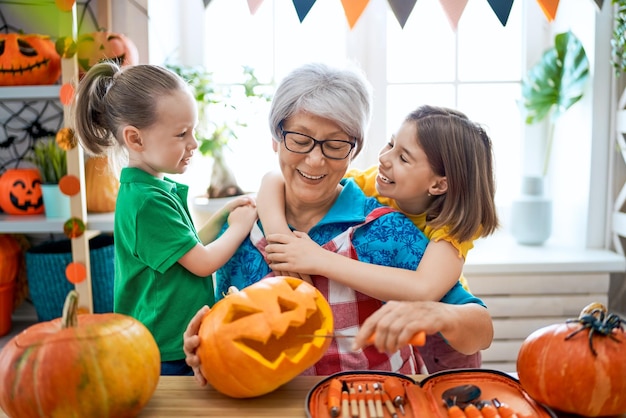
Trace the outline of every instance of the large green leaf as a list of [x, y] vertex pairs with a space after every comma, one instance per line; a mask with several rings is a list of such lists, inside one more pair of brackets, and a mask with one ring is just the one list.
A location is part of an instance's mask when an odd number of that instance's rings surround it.
[[582, 98], [586, 83], [589, 77], [589, 63], [584, 49], [581, 42], [572, 32], [568, 31], [556, 35], [554, 46], [550, 49], [545, 51], [540, 61], [532, 68], [528, 72], [522, 81], [522, 92], [523, 100], [520, 104], [525, 113], [525, 120], [528, 125], [543, 120], [548, 114], [552, 113], [551, 120], [555, 120], [574, 104]]

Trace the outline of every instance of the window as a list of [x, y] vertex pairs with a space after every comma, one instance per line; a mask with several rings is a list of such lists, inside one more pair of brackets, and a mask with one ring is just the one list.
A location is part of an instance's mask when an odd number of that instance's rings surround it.
[[[526, 69], [536, 62], [553, 38], [553, 33], [573, 28], [582, 40], [592, 61], [598, 31], [593, 1], [577, 0], [560, 5], [556, 21], [549, 24], [536, 2], [514, 2], [507, 24], [504, 28], [486, 1], [469, 1], [454, 32], [438, 0], [419, 0], [402, 29], [386, 0], [371, 0], [355, 27], [350, 31], [340, 0], [317, 0], [301, 24], [292, 1], [265, 0], [252, 16], [245, 1], [212, 0], [206, 8], [203, 23], [204, 45], [187, 54], [193, 60], [204, 53], [203, 62], [219, 82], [230, 83], [238, 79], [243, 65], [252, 66], [261, 82], [273, 85], [292, 68], [305, 62], [319, 60], [337, 63], [347, 60], [355, 61], [363, 68], [374, 87], [375, 95], [374, 117], [369, 131], [368, 146], [354, 163], [355, 167], [364, 168], [377, 163], [378, 151], [408, 112], [423, 103], [451, 106], [465, 112], [470, 118], [483, 124], [493, 141], [498, 188], [496, 198], [503, 223], [506, 229], [510, 202], [519, 192], [521, 174], [528, 174], [537, 164], [523, 148], [523, 138], [539, 135], [542, 127], [529, 128], [523, 124], [517, 104], [520, 80]], [[597, 110], [591, 92], [578, 109], [562, 120], [564, 125], [580, 124], [575, 133], [564, 132], [556, 155], [560, 158], [553, 166], [550, 182], [558, 202], [553, 235], [561, 235], [558, 243], [586, 247], [594, 230], [604, 230], [605, 209], [591, 203], [589, 179], [597, 168], [591, 166], [593, 114], [608, 114], [610, 99]], [[261, 173], [276, 167], [276, 160], [271, 148], [265, 108], [250, 116], [249, 128], [231, 143], [232, 153], [226, 156], [243, 188], [252, 191], [258, 188]], [[593, 247], [602, 246], [603, 238], [595, 234]], [[186, 24], [182, 31], [198, 30], [194, 24]], [[571, 171], [572, 160], [579, 168]], [[571, 151], [581, 151], [572, 158]]]

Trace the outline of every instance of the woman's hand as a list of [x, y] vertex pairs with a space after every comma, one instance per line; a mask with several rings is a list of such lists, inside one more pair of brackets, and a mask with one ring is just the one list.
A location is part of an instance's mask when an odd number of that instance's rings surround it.
[[209, 312], [210, 308], [205, 305], [196, 313], [189, 323], [183, 335], [183, 348], [186, 356], [185, 361], [193, 370], [195, 378], [202, 387], [208, 384], [200, 369], [200, 360], [196, 353], [197, 349], [200, 344], [200, 339], [198, 334], [200, 326], [205, 315]]

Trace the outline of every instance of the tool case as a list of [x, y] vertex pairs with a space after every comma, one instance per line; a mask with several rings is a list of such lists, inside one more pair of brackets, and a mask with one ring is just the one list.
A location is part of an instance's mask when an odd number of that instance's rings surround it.
[[[337, 406], [336, 397], [329, 406], [329, 389], [334, 379], [347, 383], [342, 388], [367, 387], [370, 391], [370, 398], [376, 399], [374, 388], [384, 386], [388, 388], [395, 387], [395, 394], [391, 394], [389, 400], [400, 395], [400, 401], [390, 407], [378, 398], [378, 411], [382, 410], [383, 418], [408, 418], [491, 417], [510, 418], [513, 411], [517, 418], [558, 418], [550, 408], [535, 401], [524, 391], [517, 379], [508, 374], [496, 370], [482, 369], [457, 369], [433, 373], [419, 382], [408, 376], [392, 372], [362, 371], [341, 372], [328, 376], [313, 387], [307, 395], [305, 403], [306, 414], [308, 418], [347, 417], [355, 417], [352, 413], [344, 415], [345, 404]], [[453, 404], [453, 400], [444, 401], [444, 391], [454, 389], [467, 385], [471, 385], [480, 389], [480, 396], [471, 404], [475, 406], [464, 409], [448, 409]], [[501, 405], [501, 409], [495, 409], [500, 413], [496, 416], [492, 408], [479, 409], [481, 401], [487, 401], [492, 405]], [[364, 408], [356, 417], [361, 418], [373, 418], [366, 400]], [[362, 393], [352, 394], [352, 399], [364, 399]], [[332, 415], [329, 407], [335, 406]], [[402, 404], [403, 415], [398, 404]], [[385, 389], [384, 393], [388, 394], [389, 390]], [[374, 416], [379, 417], [380, 411]], [[390, 412], [395, 410], [395, 415]]]

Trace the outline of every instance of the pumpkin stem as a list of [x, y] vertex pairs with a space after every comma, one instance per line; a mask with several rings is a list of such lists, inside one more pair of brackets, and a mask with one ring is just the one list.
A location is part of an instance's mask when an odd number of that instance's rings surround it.
[[67, 296], [64, 304], [62, 317], [61, 321], [61, 325], [62, 329], [72, 327], [76, 327], [78, 322], [77, 316], [79, 295], [76, 290], [71, 290]]

